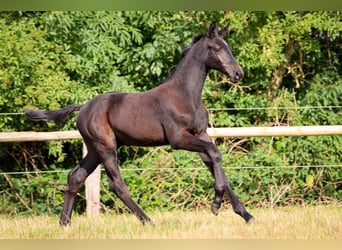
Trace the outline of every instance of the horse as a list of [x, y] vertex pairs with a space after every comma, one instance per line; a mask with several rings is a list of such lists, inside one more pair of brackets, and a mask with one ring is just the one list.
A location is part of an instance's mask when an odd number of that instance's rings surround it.
[[59, 223], [64, 227], [71, 223], [72, 208], [78, 191], [88, 176], [102, 163], [108, 177], [109, 187], [141, 222], [143, 224], [153, 222], [133, 200], [128, 191], [127, 187], [120, 174], [117, 158], [117, 149], [122, 146], [153, 146], [170, 145], [172, 149], [178, 149], [197, 152], [211, 173], [215, 182], [214, 186], [215, 196], [210, 208], [214, 216], [218, 214], [224, 194], [227, 195], [235, 213], [241, 216], [247, 223], [255, 219], [245, 208], [234, 193], [223, 169], [221, 161], [222, 155], [207, 133], [208, 119], [208, 112], [201, 99], [201, 94], [207, 74], [211, 69], [216, 70], [226, 75], [232, 83], [237, 83], [244, 77], [244, 71], [233, 56], [231, 48], [224, 39], [228, 29], [228, 25], [221, 29], [217, 28], [215, 22], [212, 22], [205, 33], [194, 36], [192, 43], [184, 52], [178, 64], [168, 78], [157, 86], [147, 91], [135, 93], [109, 92], [98, 95], [81, 105], [72, 104], [57, 110], [25, 110], [26, 117], [33, 121], [53, 121], [58, 124], [62, 124], [70, 117], [72, 112], [79, 111], [77, 119], [77, 127], [86, 145], [88, 153], [68, 175], [65, 196]]

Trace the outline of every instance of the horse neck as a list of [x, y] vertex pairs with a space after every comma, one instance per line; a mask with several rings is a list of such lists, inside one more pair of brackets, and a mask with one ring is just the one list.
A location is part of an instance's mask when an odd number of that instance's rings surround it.
[[198, 54], [198, 49], [191, 48], [191, 49], [187, 54], [182, 60], [180, 64], [178, 65], [173, 77], [171, 77], [175, 80], [175, 84], [182, 95], [184, 95], [184, 101], [190, 101], [197, 108], [201, 103], [201, 95], [203, 87], [208, 71], [205, 62], [205, 55], [203, 55], [203, 51]]

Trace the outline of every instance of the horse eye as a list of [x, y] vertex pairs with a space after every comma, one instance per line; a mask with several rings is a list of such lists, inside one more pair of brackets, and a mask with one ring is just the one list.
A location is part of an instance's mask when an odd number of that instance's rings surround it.
[[221, 49], [221, 47], [216, 47], [213, 49], [217, 52], [219, 52]]

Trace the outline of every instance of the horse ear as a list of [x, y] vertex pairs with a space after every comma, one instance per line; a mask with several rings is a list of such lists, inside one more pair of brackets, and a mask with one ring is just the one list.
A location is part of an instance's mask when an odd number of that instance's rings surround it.
[[216, 23], [215, 21], [211, 23], [208, 30], [207, 36], [208, 38], [212, 38], [218, 35], [218, 32], [216, 27]]
[[224, 37], [229, 29], [229, 22], [227, 25], [218, 32], [220, 36]]

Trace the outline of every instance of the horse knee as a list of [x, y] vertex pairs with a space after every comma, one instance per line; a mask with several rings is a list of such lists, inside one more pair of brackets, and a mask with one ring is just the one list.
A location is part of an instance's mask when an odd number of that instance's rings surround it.
[[216, 193], [224, 193], [225, 189], [225, 184], [217, 183], [216, 181], [214, 189]]
[[219, 151], [215, 145], [211, 145], [213, 146], [209, 147], [208, 154], [209, 155], [211, 159], [214, 164], [217, 163], [221, 163], [222, 159], [222, 155], [220, 151]]

